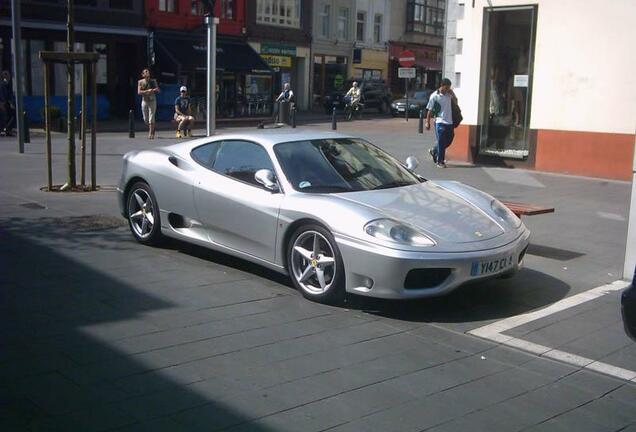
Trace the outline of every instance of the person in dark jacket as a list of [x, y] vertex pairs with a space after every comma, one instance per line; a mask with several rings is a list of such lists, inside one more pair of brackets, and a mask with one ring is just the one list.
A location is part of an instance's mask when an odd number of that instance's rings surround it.
[[3, 133], [8, 136], [12, 135], [15, 121], [15, 102], [13, 93], [10, 73], [7, 71], [3, 71], [0, 75], [0, 111], [2, 114], [2, 121], [3, 119], [2, 129]]

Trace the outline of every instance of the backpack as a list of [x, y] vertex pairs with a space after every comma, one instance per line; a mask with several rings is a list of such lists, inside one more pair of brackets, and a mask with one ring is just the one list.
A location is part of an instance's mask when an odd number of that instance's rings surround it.
[[451, 108], [453, 124], [453, 128], [457, 128], [459, 126], [463, 119], [463, 117], [461, 113], [461, 110], [455, 98], [451, 98]]

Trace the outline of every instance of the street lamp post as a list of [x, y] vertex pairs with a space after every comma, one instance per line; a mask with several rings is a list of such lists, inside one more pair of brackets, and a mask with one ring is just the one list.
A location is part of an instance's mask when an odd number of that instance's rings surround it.
[[13, 51], [14, 55], [13, 60], [14, 80], [16, 91], [15, 115], [16, 119], [19, 153], [24, 153], [24, 137], [25, 133], [24, 128], [24, 115], [22, 83], [23, 82], [22, 59], [21, 34], [20, 20], [21, 22], [20, 11], [20, 4], [19, 0], [12, 0], [12, 16], [13, 38]]
[[205, 17], [205, 23], [207, 27], [207, 93], [208, 97], [206, 98], [207, 124], [207, 136], [212, 136], [215, 132], [215, 121], [216, 99], [216, 26], [219, 22], [218, 18], [214, 17], [212, 12]]

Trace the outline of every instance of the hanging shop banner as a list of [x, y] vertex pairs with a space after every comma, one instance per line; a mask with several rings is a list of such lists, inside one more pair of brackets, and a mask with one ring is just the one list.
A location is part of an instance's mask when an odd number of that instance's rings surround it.
[[287, 67], [287, 68], [292, 66], [292, 58], [288, 56], [281, 56], [266, 54], [261, 54], [261, 58], [271, 67]]

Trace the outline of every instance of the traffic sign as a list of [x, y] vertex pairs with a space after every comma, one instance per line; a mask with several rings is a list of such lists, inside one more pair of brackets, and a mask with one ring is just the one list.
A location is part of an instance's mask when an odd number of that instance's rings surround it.
[[398, 59], [400, 66], [407, 68], [414, 66], [415, 62], [415, 56], [413, 52], [408, 50], [404, 50], [399, 56]]
[[399, 68], [398, 69], [398, 77], [401, 78], [415, 78], [416, 76], [416, 72], [415, 68], [411, 67], [401, 67]]

